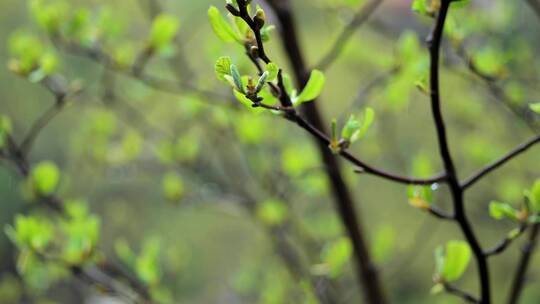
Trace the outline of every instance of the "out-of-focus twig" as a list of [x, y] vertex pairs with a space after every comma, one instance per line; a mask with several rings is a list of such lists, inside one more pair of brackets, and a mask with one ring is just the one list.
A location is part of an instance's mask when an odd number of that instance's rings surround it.
[[332, 64], [339, 56], [342, 52], [344, 48], [357, 29], [369, 19], [369, 18], [380, 5], [384, 0], [371, 0], [363, 6], [353, 17], [351, 21], [347, 24], [331, 47], [327, 54], [323, 56], [323, 57], [316, 66], [317, 69], [324, 70], [328, 69]]

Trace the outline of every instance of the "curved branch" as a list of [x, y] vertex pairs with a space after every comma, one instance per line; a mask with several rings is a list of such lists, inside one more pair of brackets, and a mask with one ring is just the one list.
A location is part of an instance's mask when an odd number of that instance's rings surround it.
[[427, 40], [430, 54], [430, 86], [431, 104], [433, 119], [435, 123], [440, 154], [447, 176], [454, 207], [455, 219], [472, 251], [477, 263], [481, 294], [479, 303], [486, 304], [491, 304], [490, 285], [489, 268], [481, 246], [472, 228], [464, 207], [464, 201], [463, 188], [461, 187], [450, 150], [446, 132], [446, 128], [441, 108], [439, 81], [440, 53], [445, 22], [452, 0], [442, 0], [435, 24]]
[[383, 1], [384, 0], [371, 0], [360, 9], [354, 16], [351, 21], [347, 24], [338, 37], [328, 52], [319, 62], [316, 66], [317, 69], [324, 70], [328, 69], [331, 64], [337, 59], [342, 52], [346, 44], [347, 44], [354, 33], [360, 26], [366, 22]]
[[27, 156], [30, 151], [35, 140], [41, 131], [59, 114], [60, 114], [65, 104], [65, 101], [58, 100], [37, 119], [32, 125], [29, 130], [27, 134], [24, 138], [20, 146], [21, 153]]
[[468, 292], [461, 290], [447, 283], [443, 284], [445, 291], [464, 300], [469, 303], [481, 303], [481, 302]]
[[518, 156], [523, 153], [536, 144], [540, 142], [540, 135], [537, 135], [525, 143], [520, 145], [506, 155], [490, 164], [468, 178], [462, 183], [462, 188], [466, 189], [470, 187], [487, 175], [505, 164], [514, 158]]
[[[446, 182], [446, 174], [441, 174], [428, 178], [418, 178], [406, 176], [402, 176], [391, 173], [375, 167], [368, 164], [352, 155], [349, 151], [344, 150], [338, 153], [339, 155], [351, 163], [361, 168], [354, 171], [358, 173], [367, 173], [388, 180], [410, 185], [429, 185], [435, 183]], [[292, 114], [294, 115], [292, 119], [301, 127], [310, 133], [325, 145], [330, 145], [331, 141], [329, 137], [297, 114]]]
[[487, 257], [491, 257], [492, 256], [497, 255], [505, 251], [518, 237], [524, 233], [527, 228], [527, 224], [523, 223], [518, 227], [519, 231], [518, 229], [517, 235], [511, 236], [507, 235], [505, 238], [500, 241], [493, 247], [484, 251], [484, 255]]
[[526, 276], [527, 270], [531, 261], [533, 253], [536, 248], [540, 232], [540, 224], [538, 223], [532, 227], [527, 243], [523, 246], [522, 250], [522, 254], [516, 272], [512, 281], [512, 285], [510, 295], [508, 300], [508, 304], [517, 304], [522, 292], [526, 280]]

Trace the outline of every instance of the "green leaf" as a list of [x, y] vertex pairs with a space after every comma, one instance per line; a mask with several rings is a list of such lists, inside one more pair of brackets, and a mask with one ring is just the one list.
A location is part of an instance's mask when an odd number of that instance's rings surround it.
[[288, 215], [288, 209], [286, 205], [282, 201], [270, 199], [263, 202], [257, 205], [257, 209], [256, 212], [257, 218], [267, 225], [272, 226], [277, 226], [283, 223], [286, 219]]
[[169, 172], [163, 177], [162, 182], [162, 188], [163, 196], [168, 200], [172, 202], [176, 202], [180, 200], [183, 196], [184, 192], [184, 184], [182, 178], [177, 174], [173, 172]]
[[428, 16], [430, 15], [429, 10], [429, 6], [427, 2], [427, 0], [414, 0], [412, 3], [411, 7], [413, 11], [423, 15], [427, 15]]
[[117, 239], [114, 244], [114, 248], [115, 254], [119, 257], [122, 262], [130, 266], [132, 266], [136, 258], [135, 254], [131, 248], [127, 240], [123, 239]]
[[342, 131], [342, 138], [351, 142], [354, 142], [359, 139], [363, 137], [369, 128], [372, 124], [374, 119], [374, 109], [367, 107], [364, 113], [364, 117], [361, 122], [355, 119], [353, 115], [350, 117]]
[[264, 26], [261, 30], [261, 37], [263, 42], [267, 42], [270, 40], [270, 36], [271, 32], [275, 29], [275, 26], [273, 25], [267, 25], [269, 26]]
[[317, 70], [313, 70], [307, 83], [302, 91], [292, 102], [296, 105], [316, 99], [320, 94], [323, 88], [325, 81], [325, 77], [322, 71]]
[[66, 21], [70, 8], [66, 1], [56, 1], [53, 3], [45, 5], [42, 0], [33, 0], [30, 4], [30, 9], [33, 16], [37, 22], [40, 27], [41, 27], [49, 33], [53, 34], [59, 32], [63, 23]]
[[534, 184], [531, 189], [529, 194], [529, 198], [531, 205], [531, 209], [536, 213], [540, 213], [540, 179], [534, 183]]
[[237, 100], [252, 112], [259, 113], [266, 111], [262, 108], [256, 108], [252, 107], [253, 102], [249, 99], [242, 93], [236, 90], [236, 89], [232, 91], [234, 95]]
[[489, 213], [492, 218], [499, 220], [504, 218], [508, 218], [514, 220], [518, 220], [517, 212], [510, 204], [494, 201], [492, 201], [489, 206]]
[[430, 294], [435, 295], [440, 293], [444, 291], [444, 285], [440, 283], [438, 283], [433, 286], [430, 291]]
[[343, 271], [349, 260], [351, 256], [353, 251], [351, 243], [349, 239], [345, 237], [342, 237], [327, 245], [324, 250], [322, 255], [322, 259], [329, 269], [329, 273], [331, 278], [337, 278]]
[[12, 125], [11, 121], [9, 117], [4, 115], [0, 115], [0, 149], [1, 149], [6, 145], [7, 139], [9, 135], [12, 131]]
[[10, 69], [20, 74], [25, 75], [32, 71], [39, 63], [40, 59], [43, 54], [45, 49], [42, 43], [38, 38], [31, 34], [26, 32], [18, 31], [10, 36], [9, 42], [9, 47], [10, 53], [17, 59], [10, 64]]
[[422, 209], [427, 209], [431, 206], [433, 199], [433, 189], [429, 186], [410, 186], [407, 188], [408, 196], [408, 200], [410, 205], [417, 208]]
[[219, 11], [215, 6], [211, 6], [208, 11], [208, 15], [213, 29], [215, 33], [222, 41], [227, 42], [237, 42], [242, 43], [242, 40], [239, 34], [232, 27], [223, 17]]
[[267, 81], [270, 82], [274, 81], [277, 77], [279, 72], [279, 68], [276, 63], [270, 62], [266, 67], [266, 69], [268, 72], [269, 73]]
[[179, 22], [177, 18], [173, 16], [166, 14], [160, 14], [154, 19], [151, 30], [149, 41], [150, 46], [158, 50], [162, 50], [169, 45], [175, 37], [178, 31], [179, 27]]
[[380, 227], [376, 230], [374, 238], [372, 247], [373, 257], [377, 263], [381, 263], [385, 261], [392, 254], [394, 249], [396, 245], [396, 232], [391, 225], [385, 225], [387, 226]]
[[451, 282], [455, 281], [460, 278], [466, 269], [470, 261], [471, 255], [471, 250], [469, 246], [466, 242], [462, 241], [449, 241], [446, 246], [445, 255], [444, 266], [441, 273], [442, 276], [446, 281]]
[[158, 284], [161, 276], [161, 272], [159, 266], [159, 257], [161, 245], [159, 240], [155, 238], [150, 238], [144, 242], [142, 250], [140, 255], [136, 258], [135, 265], [136, 272], [140, 279], [147, 284], [151, 286], [154, 286]]
[[232, 61], [230, 57], [226, 56], [222, 57], [221, 57], [216, 61], [215, 66], [215, 72], [217, 76], [220, 80], [226, 81], [225, 76], [226, 75], [231, 75], [231, 69]]
[[55, 191], [57, 187], [59, 182], [60, 174], [59, 170], [55, 164], [49, 161], [44, 161], [35, 166], [31, 173], [31, 179], [32, 185], [34, 190], [37, 194], [46, 196], [51, 194]]
[[341, 137], [344, 139], [352, 142], [351, 138], [360, 131], [361, 125], [359, 121], [352, 115], [351, 115], [343, 128], [341, 133]]
[[507, 63], [508, 59], [508, 55], [499, 49], [494, 47], [484, 47], [478, 51], [473, 54], [472, 60], [475, 65], [482, 73], [496, 77], [503, 76], [506, 72], [505, 64]]
[[531, 110], [538, 114], [540, 114], [540, 103], [536, 103], [534, 104], [530, 104], [529, 106]]

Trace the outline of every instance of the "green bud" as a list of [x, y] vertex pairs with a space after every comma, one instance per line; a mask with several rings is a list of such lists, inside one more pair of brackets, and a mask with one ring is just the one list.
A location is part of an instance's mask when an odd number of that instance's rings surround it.
[[260, 77], [257, 84], [255, 88], [255, 92], [257, 93], [260, 92], [266, 83], [269, 75], [269, 72], [267, 71], [265, 71]]
[[243, 87], [243, 82], [242, 84], [241, 76], [237, 68], [234, 64], [232, 64], [230, 65], [231, 75], [232, 77], [235, 85], [238, 91], [245, 93], [245, 91]]

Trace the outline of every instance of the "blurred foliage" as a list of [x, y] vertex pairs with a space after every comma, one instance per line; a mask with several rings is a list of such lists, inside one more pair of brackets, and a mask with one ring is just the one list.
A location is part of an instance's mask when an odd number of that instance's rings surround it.
[[[254, 5], [252, 9], [264, 23], [263, 37], [275, 63], [265, 65], [259, 77], [241, 45], [252, 37], [245, 24], [223, 13], [225, 1], [160, 1], [161, 10], [154, 11], [150, 1], [29, 0], [0, 2], [1, 61], [7, 65], [1, 76], [0, 151], [4, 151], [11, 135], [19, 144], [33, 125], [58, 98], [58, 89], [82, 86], [79, 94], [68, 94], [59, 115], [42, 129], [28, 156], [33, 167], [27, 179], [19, 176], [16, 168], [3, 159], [0, 174], [5, 234], [0, 243], [0, 298], [3, 303], [19, 303], [25, 298], [37, 303], [95, 303], [115, 296], [73, 278], [72, 268], [113, 263], [143, 283], [157, 303], [318, 303], [313, 282], [331, 289], [342, 303], [354, 303], [361, 299], [354, 276], [351, 245], [333, 208], [331, 189], [310, 136], [270, 111], [253, 107], [244, 93], [259, 93], [265, 104], [277, 104], [266, 82], [276, 80], [278, 68], [283, 68], [287, 90], [296, 106], [318, 97], [329, 129], [334, 125], [333, 149], [349, 148], [352, 153], [382, 168], [421, 177], [431, 176], [441, 170], [428, 100], [428, 54], [423, 41], [431, 25], [438, 1], [387, 1], [353, 37], [336, 63], [326, 71], [313, 70], [307, 86], [301, 90], [294, 85], [270, 13]], [[539, 96], [538, 21], [524, 1], [460, 1], [452, 4], [443, 49], [442, 94], [452, 151], [462, 178], [494, 160], [538, 130]], [[447, 188], [437, 185], [405, 187], [351, 172], [355, 169], [344, 163], [343, 169], [357, 204], [372, 252], [393, 303], [460, 303], [446, 294], [429, 295], [434, 268], [437, 284], [455, 281], [468, 290], [476, 289], [476, 277], [467, 273], [471, 253], [457, 229], [417, 211], [435, 204], [449, 209]], [[540, 196], [536, 151], [532, 151], [494, 173], [467, 194], [467, 209], [485, 246], [508, 236], [515, 239], [515, 222], [539, 222]], [[363, 0], [292, 1], [304, 47], [310, 64], [323, 56], [355, 9], [367, 3]], [[519, 252], [519, 241], [491, 263], [495, 298], [505, 297]], [[540, 293], [532, 284], [526, 287], [522, 303], [537, 303]], [[63, 198], [64, 214], [55, 214], [46, 205], [50, 197]], [[470, 65], [502, 89], [497, 96], [482, 79], [471, 73]], [[512, 112], [512, 106], [532, 117], [528, 124]], [[530, 267], [530, 277], [538, 277], [538, 258]], [[291, 266], [291, 251], [299, 265]]]

